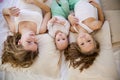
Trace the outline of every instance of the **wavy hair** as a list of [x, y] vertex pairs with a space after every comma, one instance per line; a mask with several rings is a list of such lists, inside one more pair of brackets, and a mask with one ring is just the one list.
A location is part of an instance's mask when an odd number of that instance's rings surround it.
[[17, 33], [12, 36], [8, 36], [6, 41], [4, 42], [4, 46], [2, 58], [2, 64], [9, 63], [14, 67], [21, 67], [25, 68], [26, 66], [26, 68], [32, 65], [36, 58], [38, 54], [38, 50], [33, 52], [34, 51], [27, 50], [23, 50], [25, 49], [21, 46], [23, 45], [18, 45], [18, 42], [21, 37], [22, 36], [18, 33]]
[[[100, 51], [98, 42], [96, 42], [96, 47], [93, 51], [89, 52], [90, 53], [89, 56], [87, 52], [87, 55], [86, 53], [82, 53], [79, 47], [76, 42], [72, 42], [74, 43], [69, 44], [67, 50], [66, 48], [64, 52], [65, 58], [66, 61], [70, 61], [70, 63], [69, 67], [72, 66], [74, 68], [79, 68], [80, 71], [83, 71], [83, 69], [87, 69], [88, 68], [92, 65], [99, 53], [99, 51]], [[91, 53], [92, 52], [92, 55]]]

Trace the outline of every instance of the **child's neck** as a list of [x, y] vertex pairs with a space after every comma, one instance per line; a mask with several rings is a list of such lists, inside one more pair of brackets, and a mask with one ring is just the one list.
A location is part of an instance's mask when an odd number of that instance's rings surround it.
[[87, 31], [79, 25], [75, 25], [76, 30], [77, 28], [77, 33], [85, 33], [83, 32], [87, 33]]
[[29, 28], [25, 28], [21, 30], [20, 33], [21, 35], [26, 33], [27, 32], [31, 32], [35, 33], [35, 31], [33, 30], [27, 29]]

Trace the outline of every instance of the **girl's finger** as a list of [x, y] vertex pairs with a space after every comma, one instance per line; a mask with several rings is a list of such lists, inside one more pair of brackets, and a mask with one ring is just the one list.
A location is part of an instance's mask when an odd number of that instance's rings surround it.
[[13, 13], [13, 16], [17, 16], [21, 13], [19, 11], [15, 13]]
[[19, 15], [20, 11], [21, 10], [17, 9], [13, 11], [12, 10], [11, 15], [15, 16], [18, 15]]
[[13, 13], [20, 10], [19, 8], [13, 8], [10, 10], [10, 13], [14, 14]]
[[80, 21], [79, 20], [75, 18], [74, 21], [76, 22]]
[[10, 7], [9, 10], [13, 10], [12, 9], [17, 7], [14, 6], [12, 7]]
[[19, 10], [15, 10], [11, 12], [11, 16], [13, 14], [19, 13], [21, 11]]

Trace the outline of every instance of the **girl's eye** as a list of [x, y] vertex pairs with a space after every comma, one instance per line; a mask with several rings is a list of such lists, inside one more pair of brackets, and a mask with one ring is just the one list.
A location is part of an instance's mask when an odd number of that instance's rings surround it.
[[91, 42], [91, 40], [86, 41], [89, 42]]
[[37, 44], [39, 43], [35, 42], [27, 41], [28, 44], [32, 44], [33, 43]]
[[59, 41], [60, 41], [60, 39], [56, 40]]
[[65, 40], [65, 38], [62, 39]]
[[39, 43], [35, 42], [33, 43], [37, 44]]
[[84, 43], [79, 44], [82, 45], [84, 45]]
[[28, 41], [26, 42], [30, 43], [32, 42]]

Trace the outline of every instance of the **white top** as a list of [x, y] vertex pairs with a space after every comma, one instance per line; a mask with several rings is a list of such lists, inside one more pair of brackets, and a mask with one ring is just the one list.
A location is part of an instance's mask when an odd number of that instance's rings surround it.
[[[37, 35], [39, 33], [40, 27], [43, 19], [42, 14], [42, 13], [41, 9], [33, 4], [28, 4], [21, 1], [20, 0], [20, 5], [16, 6], [19, 8], [20, 8], [20, 13], [18, 17], [15, 17], [16, 27], [16, 32], [18, 32], [18, 26], [21, 21], [31, 21], [36, 23], [37, 27]], [[22, 6], [21, 7], [21, 5], [22, 5]]]
[[67, 36], [69, 34], [69, 30], [70, 26], [69, 22], [64, 18], [60, 16], [53, 16], [57, 18], [57, 19], [64, 20], [66, 23], [63, 25], [58, 24], [54, 23], [56, 24], [50, 23], [50, 21], [48, 21], [47, 27], [48, 29], [48, 33], [51, 35], [49, 36], [55, 37], [56, 30], [57, 32], [58, 30], [66, 34]]
[[75, 15], [79, 20], [79, 25], [81, 25], [81, 27], [82, 27], [88, 31], [90, 33], [94, 31], [89, 28], [89, 27], [82, 23], [82, 21], [83, 21], [88, 18], [92, 17], [96, 19], [98, 19], [97, 10], [94, 6], [92, 6], [87, 0], [85, 1], [80, 1], [76, 3], [74, 11], [75, 11]]

